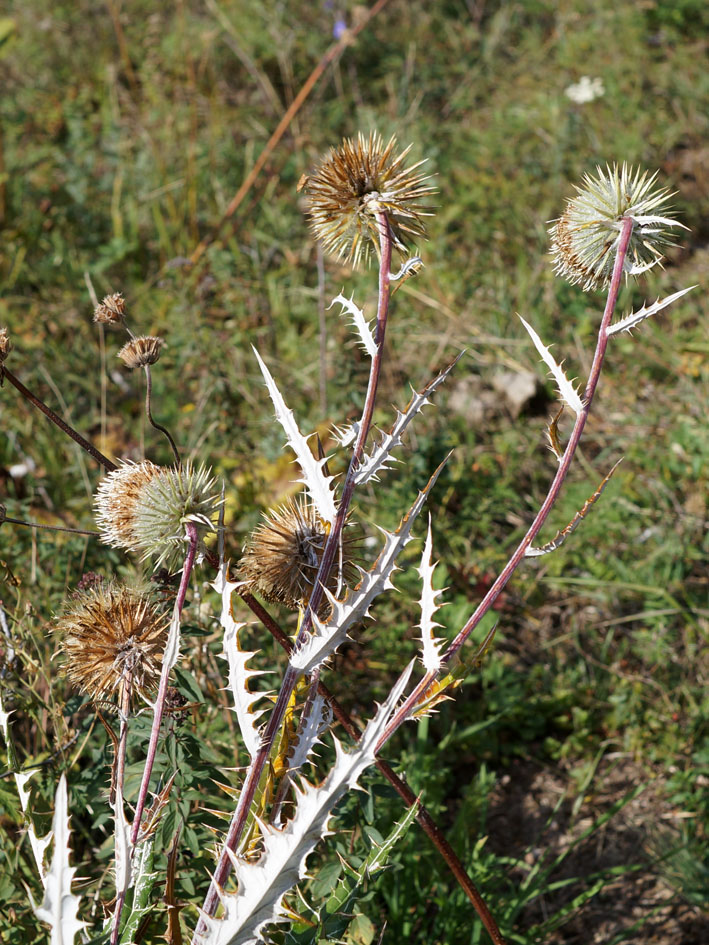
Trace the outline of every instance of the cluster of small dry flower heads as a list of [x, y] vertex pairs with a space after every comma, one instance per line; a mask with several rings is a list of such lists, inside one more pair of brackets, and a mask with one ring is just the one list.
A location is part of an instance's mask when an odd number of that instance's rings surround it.
[[[385, 213], [394, 245], [404, 252], [406, 240], [424, 236], [423, 218], [431, 213], [424, 201], [435, 192], [420, 169], [422, 162], [404, 166], [409, 148], [397, 153], [394, 136], [385, 144], [376, 132], [345, 141], [330, 153], [305, 181], [311, 230], [327, 251], [352, 264], [368, 263], [378, 249], [377, 214]], [[197, 525], [200, 541], [214, 531], [214, 517], [220, 503], [215, 481], [206, 469], [183, 465], [163, 468], [147, 461], [123, 464], [100, 483], [96, 496], [96, 517], [104, 542], [179, 569], [185, 541], [185, 522], [190, 521]], [[668, 243], [661, 226], [642, 221], [664, 211], [668, 193], [653, 188], [655, 179], [623, 165], [589, 176], [550, 231], [556, 272], [587, 290], [608, 282], [622, 218], [631, 215], [635, 221], [630, 256], [635, 265], [650, 266], [660, 258], [656, 246]], [[136, 685], [146, 687], [154, 678], [164, 639], [164, 617], [143, 594], [111, 585], [87, 593], [60, 622], [70, 677], [94, 698], [119, 687], [129, 667]], [[298, 496], [267, 514], [246, 543], [239, 573], [246, 587], [267, 599], [297, 609], [307, 605], [329, 530], [310, 503]], [[147, 367], [157, 362], [163, 342], [155, 336], [136, 337], [132, 336], [118, 354], [128, 368]], [[339, 592], [342, 584], [356, 578], [354, 539], [344, 539], [340, 564], [327, 578], [328, 591]], [[120, 292], [105, 297], [94, 313], [96, 323], [125, 328], [125, 302]], [[6, 331], [0, 328], [0, 360], [4, 360], [10, 347]]]

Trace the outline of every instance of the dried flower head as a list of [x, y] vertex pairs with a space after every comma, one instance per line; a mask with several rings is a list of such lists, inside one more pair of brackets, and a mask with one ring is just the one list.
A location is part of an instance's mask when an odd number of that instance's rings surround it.
[[403, 242], [406, 237], [417, 237], [425, 235], [421, 217], [431, 215], [429, 209], [419, 201], [436, 190], [424, 183], [430, 177], [417, 171], [423, 160], [407, 168], [402, 166], [411, 146], [396, 155], [396, 137], [392, 137], [385, 146], [379, 133], [371, 133], [366, 137], [360, 133], [356, 139], [345, 139], [339, 148], [332, 150], [305, 184], [308, 196], [310, 224], [315, 237], [322, 242], [325, 250], [355, 265], [368, 261], [379, 246], [376, 211], [385, 211], [397, 246], [401, 251], [405, 249]]
[[[266, 600], [281, 603], [294, 610], [306, 605], [311, 595], [329, 532], [329, 525], [321, 519], [314, 506], [302, 498], [289, 500], [277, 509], [269, 512], [247, 541], [239, 567], [240, 575], [246, 586], [262, 595]], [[337, 594], [339, 583], [350, 583], [358, 574], [353, 561], [356, 538], [344, 535], [341, 555], [337, 556], [326, 582], [327, 589]], [[320, 610], [320, 617], [328, 611], [330, 605], [324, 597]]]
[[3, 364], [7, 358], [12, 347], [12, 343], [10, 339], [9, 334], [6, 328], [0, 326], [0, 364]]
[[597, 177], [585, 176], [582, 187], [577, 187], [578, 194], [569, 201], [563, 215], [549, 230], [556, 273], [574, 284], [581, 283], [584, 290], [608, 285], [613, 268], [623, 218], [631, 217], [634, 225], [625, 265], [625, 273], [635, 275], [648, 270], [661, 261], [663, 254], [659, 248], [672, 244], [666, 229], [683, 225], [663, 215], [668, 210], [667, 201], [671, 195], [668, 190], [655, 187], [657, 173], [651, 175], [624, 164], [620, 168], [616, 165], [602, 169], [597, 166]]
[[185, 526], [189, 521], [196, 526], [200, 541], [214, 530], [213, 517], [221, 501], [215, 480], [203, 465], [197, 470], [190, 463], [177, 467], [159, 467], [148, 461], [135, 464], [126, 461], [102, 480], [95, 496], [96, 521], [101, 531], [101, 539], [109, 545], [140, 553], [143, 559], [156, 557], [156, 566], [163, 564], [173, 569], [181, 566], [185, 552]]
[[128, 685], [132, 693], [143, 694], [153, 689], [159, 679], [169, 620], [146, 596], [124, 585], [100, 584], [78, 596], [71, 609], [57, 623], [56, 630], [63, 634], [61, 649], [66, 657], [66, 672], [71, 681], [95, 700], [115, 692], [122, 685]]
[[95, 323], [119, 325], [123, 323], [125, 312], [125, 301], [121, 293], [117, 292], [110, 295], [105, 296], [102, 302], [95, 307], [93, 319]]
[[154, 364], [159, 358], [161, 349], [164, 343], [160, 337], [148, 336], [134, 338], [123, 346], [117, 355], [129, 369], [133, 369]]

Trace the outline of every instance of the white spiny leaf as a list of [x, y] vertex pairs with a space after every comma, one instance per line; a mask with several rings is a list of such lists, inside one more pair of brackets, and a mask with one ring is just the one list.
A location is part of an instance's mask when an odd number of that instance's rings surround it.
[[124, 810], [122, 788], [119, 782], [116, 787], [115, 798], [113, 805], [114, 821], [115, 855], [114, 865], [116, 896], [128, 890], [132, 882], [132, 847], [130, 839], [131, 828], [126, 819]]
[[345, 447], [353, 443], [358, 435], [360, 425], [359, 422], [354, 422], [343, 427], [340, 427], [334, 424], [333, 433], [335, 438], [341, 447]]
[[350, 316], [353, 324], [359, 335], [361, 341], [364, 348], [371, 358], [375, 357], [377, 349], [373, 334], [367, 321], [365, 320], [363, 312], [355, 305], [352, 298], [348, 299], [341, 293], [331, 302], [330, 308], [337, 303], [341, 305], [343, 310], [347, 312]]
[[222, 893], [223, 918], [218, 919], [202, 915], [208, 929], [197, 940], [200, 945], [256, 945], [263, 942], [262, 932], [267, 925], [284, 920], [287, 914], [282, 908], [283, 897], [294, 884], [305, 875], [307, 858], [321, 838], [327, 835], [333, 809], [347, 789], [354, 787], [364, 770], [374, 763], [376, 745], [405, 689], [413, 667], [412, 661], [399, 679], [386, 701], [366, 727], [358, 744], [349, 753], [335, 740], [336, 760], [326, 779], [317, 787], [303, 780], [296, 790], [295, 814], [282, 830], [265, 824], [260, 825], [263, 838], [263, 853], [258, 861], [245, 861], [231, 855], [239, 890], [232, 894]]
[[47, 850], [52, 840], [52, 834], [51, 830], [43, 837], [38, 837], [34, 829], [33, 825], [29, 824], [27, 828], [27, 833], [40, 877], [44, 886], [45, 874], [46, 876], [45, 855]]
[[288, 409], [268, 369], [255, 348], [253, 348], [264, 378], [275, 409], [275, 415], [285, 431], [288, 443], [295, 454], [303, 475], [301, 481], [306, 485], [320, 517], [328, 523], [334, 522], [336, 511], [334, 498], [330, 486], [333, 477], [327, 477], [322, 470], [328, 458], [317, 460], [308, 446], [306, 438], [300, 433], [292, 411]]
[[694, 285], [674, 293], [661, 300], [659, 299], [654, 303], [647, 307], [644, 305], [641, 309], [626, 316], [608, 328], [607, 334], [611, 335], [621, 331], [629, 331], [645, 319], [655, 314], [698, 286]]
[[523, 318], [519, 316], [530, 336], [541, 357], [551, 372], [556, 382], [563, 401], [578, 415], [583, 409], [581, 398], [571, 382], [567, 379], [565, 373], [552, 356], [549, 349], [544, 345], [536, 331]]
[[76, 934], [86, 926], [78, 917], [79, 898], [71, 893], [71, 884], [75, 869], [69, 865], [69, 824], [66, 779], [62, 774], [55, 796], [55, 809], [52, 828], [54, 850], [51, 865], [44, 878], [45, 895], [41, 905], [32, 904], [37, 917], [49, 924], [51, 931], [50, 945], [73, 945]]
[[26, 812], [29, 798], [29, 792], [25, 785], [37, 771], [37, 768], [33, 768], [23, 772], [14, 772], [14, 776], [22, 811]]
[[298, 648], [292, 652], [290, 659], [291, 665], [302, 673], [310, 673], [330, 657], [346, 638], [349, 628], [366, 617], [373, 601], [382, 592], [393, 587], [391, 577], [396, 569], [396, 560], [401, 550], [411, 539], [411, 529], [426, 500], [428, 494], [446, 462], [447, 457], [434, 473], [401, 522], [395, 534], [380, 528], [385, 538], [384, 545], [371, 570], [367, 571], [360, 569], [361, 581], [355, 589], [346, 594], [343, 600], [338, 600], [325, 588], [325, 592], [332, 606], [332, 611], [326, 624], [314, 616], [312, 631]]
[[320, 693], [316, 693], [311, 703], [307, 717], [301, 720], [301, 727], [292, 753], [288, 759], [288, 771], [295, 772], [305, 764], [311, 751], [323, 733], [329, 726], [332, 720], [332, 712], [327, 701]]
[[252, 759], [257, 754], [261, 738], [256, 722], [263, 712], [254, 712], [252, 705], [264, 696], [263, 692], [250, 692], [248, 681], [264, 673], [251, 669], [246, 664], [256, 653], [241, 650], [239, 640], [239, 632], [246, 624], [235, 622], [231, 614], [231, 596], [234, 589], [238, 586], [238, 582], [228, 582], [228, 563], [222, 562], [212, 587], [221, 597], [220, 623], [224, 631], [222, 656], [228, 661], [229, 688], [234, 700], [234, 709], [246, 747]]
[[440, 605], [437, 599], [442, 592], [434, 590], [432, 579], [436, 565], [431, 563], [432, 551], [432, 542], [430, 514], [427, 536], [422, 554], [421, 565], [418, 571], [422, 579], [421, 616], [420, 626], [422, 634], [422, 661], [425, 668], [428, 672], [437, 672], [441, 667], [441, 646], [444, 640], [435, 636], [435, 628], [442, 626], [432, 619]]
[[660, 226], [679, 227], [685, 229], [689, 229], [688, 227], [676, 220], [675, 220], [661, 216], [645, 215], [639, 215], [637, 216], [633, 216], [633, 220], [637, 223], [643, 226], [647, 226], [649, 224], [659, 224]]
[[413, 391], [412, 397], [404, 412], [397, 410], [397, 417], [390, 433], [382, 434], [382, 438], [375, 446], [371, 454], [363, 456], [362, 461], [355, 475], [355, 482], [359, 485], [378, 478], [378, 474], [389, 467], [388, 462], [397, 460], [390, 456], [392, 450], [401, 445], [401, 438], [406, 429], [419, 410], [430, 402], [429, 398], [443, 382], [465, 352], [461, 352], [449, 365], [420, 392]]

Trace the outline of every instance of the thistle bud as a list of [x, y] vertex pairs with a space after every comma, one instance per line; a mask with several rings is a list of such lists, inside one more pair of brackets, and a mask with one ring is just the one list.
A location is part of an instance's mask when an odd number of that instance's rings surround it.
[[159, 359], [161, 350], [164, 343], [161, 338], [152, 336], [145, 336], [132, 339], [119, 351], [117, 356], [122, 360], [127, 368], [132, 369], [154, 364]]
[[121, 293], [117, 292], [110, 295], [105, 296], [102, 302], [97, 305], [94, 311], [93, 321], [96, 323], [119, 325], [123, 323], [125, 312], [125, 301]]
[[95, 498], [96, 521], [103, 541], [112, 546], [139, 553], [142, 559], [155, 558], [155, 566], [164, 565], [172, 570], [182, 565], [188, 539], [185, 529], [187, 522], [195, 525], [200, 542], [214, 530], [213, 518], [221, 500], [216, 490], [215, 480], [204, 466], [196, 469], [189, 463], [179, 467], [159, 467], [148, 461], [137, 463], [124, 463], [104, 478], [99, 485]]
[[0, 366], [4, 363], [8, 356], [12, 348], [12, 343], [10, 339], [9, 334], [6, 328], [0, 326]]
[[325, 158], [313, 174], [306, 178], [303, 184], [308, 196], [310, 224], [315, 238], [321, 241], [326, 251], [356, 266], [361, 262], [368, 263], [379, 244], [376, 213], [382, 211], [386, 213], [396, 247], [405, 251], [404, 242], [407, 237], [420, 237], [425, 234], [421, 217], [431, 215], [429, 209], [420, 200], [436, 191], [425, 183], [430, 177], [417, 171], [422, 161], [407, 168], [402, 167], [411, 146], [397, 154], [394, 135], [385, 146], [379, 133], [371, 133], [366, 137], [360, 133], [356, 139], [346, 139]]
[[94, 700], [105, 697], [117, 691], [122, 684], [129, 686], [131, 692], [143, 695], [155, 689], [160, 676], [162, 657], [166, 641], [169, 621], [145, 595], [124, 585], [100, 584], [78, 594], [71, 610], [58, 620], [56, 629], [63, 637], [60, 647], [66, 658], [66, 674], [72, 682]]
[[584, 291], [609, 284], [624, 217], [633, 219], [633, 228], [624, 267], [626, 274], [636, 275], [649, 269], [661, 262], [664, 247], [672, 244], [666, 229], [683, 225], [664, 215], [668, 210], [667, 201], [671, 195], [668, 190], [655, 187], [657, 173], [651, 175], [623, 164], [620, 168], [616, 165], [597, 170], [597, 177], [585, 176], [582, 187], [577, 187], [578, 194], [569, 201], [563, 214], [549, 230], [556, 273], [574, 284], [581, 283]]

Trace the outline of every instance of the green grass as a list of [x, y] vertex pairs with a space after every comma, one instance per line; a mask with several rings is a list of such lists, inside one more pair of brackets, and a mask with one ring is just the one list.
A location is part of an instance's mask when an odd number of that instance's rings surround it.
[[[468, 351], [413, 433], [407, 463], [360, 500], [362, 519], [392, 527], [437, 462], [456, 448], [431, 500], [439, 579], [449, 589], [441, 620], [451, 635], [460, 627], [519, 539], [547, 488], [555, 463], [543, 440], [555, 395], [515, 315], [519, 311], [566, 362], [570, 376], [586, 376], [601, 302], [552, 276], [546, 229], [582, 175], [601, 163], [624, 160], [658, 170], [685, 225], [664, 268], [623, 291], [622, 310], [707, 279], [709, 198], [705, 177], [709, 81], [704, 63], [709, 24], [702, 2], [401, 2], [393, 0], [322, 77], [237, 214], [195, 268], [183, 263], [215, 223], [330, 40], [334, 14], [324, 4], [123, 2], [113, 21], [110, 4], [27, 1], [10, 5], [11, 32], [0, 27], [0, 215], [0, 319], [14, 339], [9, 368], [110, 455], [169, 462], [167, 446], [142, 420], [142, 378], [118, 367], [119, 335], [106, 331], [106, 409], [102, 410], [100, 345], [85, 278], [98, 292], [124, 291], [135, 332], [164, 335], [168, 346], [154, 372], [156, 413], [190, 454], [208, 460], [228, 482], [229, 551], [235, 557], [261, 509], [279, 500], [293, 479], [250, 346], [264, 353], [303, 429], [327, 431], [360, 408], [367, 367], [333, 308], [327, 315], [327, 409], [321, 412], [316, 252], [294, 188], [323, 150], [361, 129], [396, 133], [436, 174], [438, 212], [420, 249], [427, 268], [395, 297], [377, 422], [463, 348]], [[498, 606], [499, 632], [493, 652], [437, 716], [399, 735], [389, 752], [454, 841], [512, 942], [614, 940], [642, 916], [631, 909], [643, 879], [649, 942], [689, 945], [706, 937], [707, 779], [707, 468], [708, 306], [701, 288], [612, 347], [580, 457], [544, 534], [564, 526], [620, 455], [626, 457], [602, 499], [562, 551], [524, 566]], [[66, 769], [75, 810], [91, 804], [94, 815], [74, 817], [75, 862], [93, 890], [109, 855], [105, 763], [112, 755], [103, 729], [62, 678], [51, 620], [85, 571], [134, 575], [138, 565], [90, 540], [4, 526], [0, 532], [0, 583], [17, 658], [4, 665], [2, 687], [22, 765], [44, 764], [32, 783], [40, 810], [48, 812], [59, 772]], [[10, 516], [91, 529], [96, 468], [6, 384], [0, 393], [0, 498]], [[195, 902], [211, 863], [196, 801], [209, 778], [234, 785], [233, 728], [218, 705], [217, 635], [199, 612], [184, 657], [206, 701], [181, 727], [174, 758], [187, 773], [161, 830], [165, 848], [182, 820], [189, 853], [179, 864], [179, 896]], [[478, 920], [415, 825], [360, 907], [384, 941], [485, 942]], [[415, 648], [415, 573], [396, 577], [403, 594], [385, 600], [327, 681], [353, 713], [365, 716]], [[1, 930], [7, 942], [42, 941], [19, 879], [38, 890], [14, 788], [0, 780], [1, 897], [16, 918]], [[647, 785], [648, 807], [633, 800], [613, 821], [616, 858], [592, 838], [547, 877], [538, 865], [545, 850], [551, 860], [628, 793], [622, 766]], [[349, 801], [341, 816], [363, 858], [366, 824], [386, 836], [402, 811], [388, 789], [372, 778], [376, 813], [364, 798]], [[516, 419], [490, 391], [499, 371], [535, 371], [541, 392]], [[325, 303], [344, 287], [372, 315], [376, 280], [327, 261]], [[602, 77], [606, 94], [592, 103], [574, 106], [563, 91], [583, 75]], [[538, 799], [552, 784], [563, 799], [558, 818]], [[527, 795], [511, 790], [509, 776], [530, 780]], [[229, 810], [229, 799], [216, 792], [205, 806]], [[681, 850], [650, 872], [649, 863], [669, 848]], [[253, 633], [271, 663], [273, 646]]]

